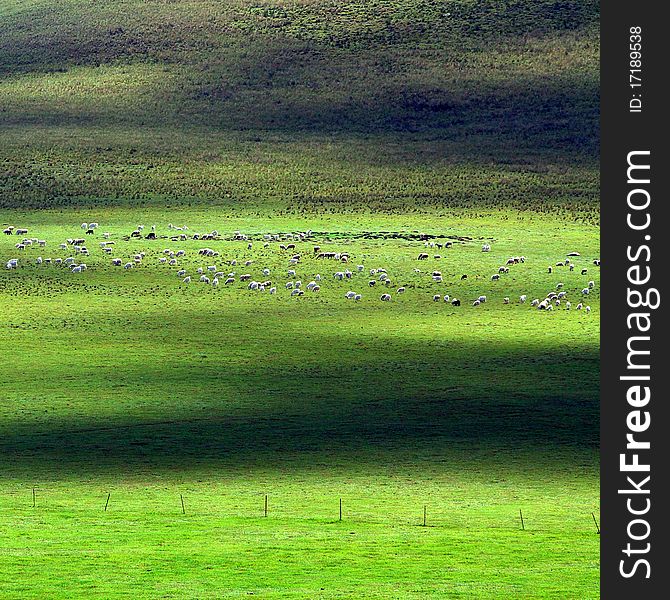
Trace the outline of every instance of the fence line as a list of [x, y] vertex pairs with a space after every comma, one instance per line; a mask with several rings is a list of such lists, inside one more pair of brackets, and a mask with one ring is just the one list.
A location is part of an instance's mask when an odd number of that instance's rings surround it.
[[[343, 497], [339, 497], [337, 506], [339, 511], [332, 515], [339, 522], [375, 524], [381, 525], [393, 523], [394, 519], [378, 521], [368, 519], [358, 511], [350, 511], [345, 516]], [[32, 508], [44, 511], [53, 508], [48, 501], [48, 494], [43, 491], [40, 496], [42, 500], [38, 508], [36, 486], [31, 489], [32, 497]], [[296, 516], [301, 516], [306, 519], [327, 519], [323, 511], [318, 511], [312, 516], [305, 516], [304, 508], [295, 516], [288, 514], [285, 509], [276, 511], [275, 515], [279, 514], [278, 518], [295, 519]], [[419, 516], [415, 524], [424, 527], [428, 527], [428, 503], [417, 506], [417, 516], [422, 514], [423, 519]], [[262, 495], [262, 504], [259, 511], [258, 516], [268, 517], [270, 513], [269, 506], [269, 494]], [[437, 527], [452, 528], [457, 526], [453, 521], [447, 522], [439, 517], [431, 519], [431, 527]], [[191, 503], [189, 512], [189, 516], [207, 516], [214, 517], [215, 513], [207, 512], [198, 512], [196, 503]], [[176, 504], [176, 508], [181, 508], [181, 514], [186, 515], [186, 500], [183, 493], [179, 493], [179, 504]], [[527, 518], [519, 508], [518, 513], [522, 532], [526, 530], [528, 525]], [[483, 526], [496, 527], [491, 525], [493, 518], [483, 513], [481, 520]], [[594, 511], [590, 515], [595, 526], [595, 533], [600, 536], [601, 530]], [[108, 513], [110, 506], [111, 492], [107, 492], [103, 512]], [[248, 518], [248, 513], [242, 514], [224, 513], [229, 517]], [[553, 518], [560, 519], [561, 523], [565, 523], [565, 519], [557, 515], [552, 515]], [[538, 531], [548, 530], [546, 526], [534, 529]], [[476, 515], [476, 511], [469, 511], [469, 516]], [[409, 520], [404, 523], [411, 525], [413, 521]], [[412, 511], [408, 502], [408, 512]], [[530, 514], [537, 517], [538, 512]], [[508, 527], [499, 521], [503, 527]], [[196, 496], [201, 497], [202, 493]], [[453, 515], [453, 511], [448, 514]], [[64, 508], [61, 504], [60, 508]]]

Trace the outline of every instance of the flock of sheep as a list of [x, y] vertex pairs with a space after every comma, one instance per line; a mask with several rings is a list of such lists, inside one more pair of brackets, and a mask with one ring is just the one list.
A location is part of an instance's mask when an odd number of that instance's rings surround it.
[[[278, 286], [271, 277], [272, 273], [268, 265], [257, 271], [257, 277], [252, 276], [254, 260], [221, 259], [220, 251], [204, 246], [197, 251], [198, 256], [214, 264], [204, 264], [190, 272], [179, 263], [188, 255], [186, 250], [165, 248], [158, 260], [159, 264], [173, 269], [183, 286], [196, 282], [215, 287], [243, 283], [249, 291], [277, 294]], [[350, 253], [342, 251], [324, 252], [319, 245], [314, 245], [309, 251], [310, 258], [320, 261], [330, 261], [342, 266], [334, 270], [331, 277], [336, 282], [349, 282], [370, 290], [382, 287], [387, 290], [378, 297], [381, 302], [391, 302], [393, 295], [405, 294], [407, 285], [395, 286], [385, 267], [366, 268], [362, 263], [349, 270]], [[282, 281], [279, 287], [291, 296], [302, 296], [306, 293], [318, 293], [325, 281], [319, 273], [313, 274], [305, 285], [297, 275], [304, 255], [296, 250], [296, 242], [310, 241], [312, 231], [290, 234], [265, 234], [260, 242], [265, 250], [274, 245], [285, 256], [286, 266], [285, 271], [277, 275]], [[66, 267], [73, 273], [81, 273], [87, 270], [87, 264], [81, 260], [91, 254], [84, 237], [64, 239], [58, 246], [58, 251], [71, 256], [56, 258], [37, 256], [34, 262], [38, 265], [55, 265]], [[136, 252], [126, 259], [113, 256], [117, 241], [110, 232], [103, 232], [96, 244], [102, 254], [107, 255], [112, 266], [129, 270], [141, 265], [146, 257], [146, 251]], [[560, 307], [569, 310], [573, 307], [560, 281], [542, 298], [535, 298], [528, 303], [539, 310], [550, 311]], [[189, 240], [216, 241], [223, 239], [217, 231], [204, 234], [187, 234], [188, 227], [168, 224], [169, 235], [160, 237], [176, 242]], [[46, 248], [47, 240], [27, 237], [28, 229], [8, 226], [3, 230], [6, 235], [24, 236], [14, 246], [21, 255], [31, 248]], [[490, 278], [492, 282], [502, 281], [511, 270], [526, 262], [525, 256], [508, 257]], [[141, 224], [128, 235], [120, 236], [119, 242], [134, 239], [158, 240], [155, 224], [146, 235]], [[549, 273], [561, 268], [575, 270], [574, 258], [581, 256], [576, 252], [569, 252], [564, 259], [547, 268]], [[591, 307], [584, 303], [595, 286], [595, 280], [589, 280], [581, 290], [581, 300], [574, 308], [590, 313]], [[432, 295], [433, 302], [444, 302], [456, 307], [461, 306], [461, 299], [442, 293]], [[433, 251], [451, 248], [454, 242], [424, 241], [424, 247]], [[247, 250], [251, 251], [254, 245], [245, 234], [236, 231], [231, 240], [245, 242]], [[99, 223], [82, 223], [81, 227], [85, 235], [94, 236]], [[354, 302], [362, 300], [364, 293], [350, 289], [342, 296]], [[433, 282], [437, 284], [444, 282], [442, 271], [434, 270], [429, 274]], [[476, 308], [487, 301], [487, 295], [481, 294], [469, 301]], [[18, 269], [21, 258], [10, 258], [5, 265], [8, 270]], [[430, 258], [428, 252], [420, 252], [417, 261], [424, 261]], [[428, 277], [420, 268], [414, 268], [415, 277]], [[528, 299], [527, 293], [518, 297], [518, 303], [525, 304]], [[491, 245], [487, 243], [480, 249], [485, 253], [491, 252]], [[504, 304], [511, 304], [510, 296], [503, 297]], [[593, 259], [593, 265], [600, 266], [600, 259]], [[581, 276], [587, 275], [587, 268], [581, 268]], [[443, 258], [438, 254], [433, 254], [434, 259]], [[463, 274], [460, 279], [465, 280], [469, 275]]]

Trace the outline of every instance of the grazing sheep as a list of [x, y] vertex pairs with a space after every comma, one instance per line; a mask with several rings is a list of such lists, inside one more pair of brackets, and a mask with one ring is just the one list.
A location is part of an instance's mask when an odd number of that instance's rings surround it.
[[442, 298], [441, 299], [441, 295], [438, 294], [433, 296], [433, 301], [435, 302], [439, 302]]
[[587, 273], [587, 269], [585, 268], [584, 267], [581, 271], [581, 275], [586, 275]]
[[552, 267], [550, 265], [548, 268], [548, 272], [550, 275], [553, 271]]
[[368, 284], [370, 288], [371, 287], [372, 287], [376, 285], [376, 280], [369, 280]]
[[500, 279], [500, 275], [499, 274], [495, 274], [491, 276], [491, 280], [494, 281], [496, 281]]
[[275, 287], [271, 287], [269, 291], [270, 294], [272, 295], [276, 294], [277, 290], [277, 288]]
[[183, 279], [183, 283], [188, 284], [191, 282], [191, 278], [192, 277], [188, 276]]
[[478, 299], [481, 303], [482, 303], [486, 302], [487, 298], [485, 295], [480, 295]]
[[577, 307], [576, 305], [576, 310], [582, 310], [583, 306], [583, 304], [582, 303], [578, 303]]
[[503, 299], [503, 303], [505, 304], [509, 304], [510, 302], [510, 298], [508, 297], [504, 297]]
[[292, 289], [293, 287], [293, 282], [290, 281], [285, 284], [286, 289]]
[[345, 298], [348, 299], [352, 299], [355, 297], [356, 293], [352, 291], [349, 291], [345, 294]]
[[521, 295], [519, 299], [519, 302], [523, 304], [524, 303], [525, 303], [527, 299], [527, 295], [523, 294], [525, 295]]
[[570, 310], [571, 306], [571, 302], [569, 301], [568, 300], [565, 304], [565, 306], [566, 310]]
[[215, 287], [219, 285], [219, 281], [218, 278], [214, 277], [211, 283]]
[[364, 269], [364, 265], [357, 265], [357, 270], [358, 272], [362, 272]]
[[321, 289], [319, 285], [315, 285], [312, 289], [311, 291], [315, 293], [320, 291], [320, 289]]
[[462, 281], [468, 278], [467, 274], [463, 274], [461, 277], [461, 281]]
[[590, 293], [590, 289], [587, 287], [588, 288], [583, 288], [581, 291], [582, 295], [588, 295]]
[[380, 300], [386, 302], [391, 301], [391, 299], [392, 299], [390, 294], [383, 294], [382, 296], [381, 294]]
[[452, 306], [459, 307], [457, 306], [461, 306], [461, 301], [458, 299], [454, 298], [451, 302]]
[[592, 280], [588, 282], [588, 287], [589, 289], [593, 289], [595, 286], [595, 282]]
[[425, 260], [429, 258], [429, 255], [426, 253], [420, 253], [417, 259], [420, 260]]
[[356, 294], [354, 298], [354, 301], [360, 301], [362, 299], [362, 295], [360, 294]]
[[224, 285], [228, 285], [235, 282], [235, 281], [234, 277], [229, 277], [225, 280]]
[[481, 302], [479, 300], [475, 300], [472, 304], [472, 306], [480, 306]]
[[450, 301], [450, 297], [448, 294], [444, 296], [443, 299], [444, 302], [447, 303]]
[[558, 290], [559, 290], [564, 287], [564, 284], [562, 283], [557, 283], [556, 288]]
[[587, 305], [585, 308], [586, 313], [590, 313], [591, 311], [591, 307]]
[[186, 275], [186, 270], [184, 269], [182, 269], [177, 272], [177, 276], [182, 277]]
[[304, 292], [303, 290], [295, 289], [293, 289], [290, 295], [293, 297], [294, 296], [300, 296], [304, 294]]
[[538, 306], [540, 302], [539, 299], [535, 298], [537, 299], [532, 300], [530, 304], [532, 306]]
[[404, 293], [406, 291], [405, 287], [400, 287], [397, 289], [397, 293], [400, 294]]
[[572, 263], [569, 268], [570, 271], [573, 272], [575, 267]]

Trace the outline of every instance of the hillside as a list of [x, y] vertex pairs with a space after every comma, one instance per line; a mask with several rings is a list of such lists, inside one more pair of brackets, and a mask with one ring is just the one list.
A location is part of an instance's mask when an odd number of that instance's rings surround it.
[[209, 204], [299, 210], [445, 210], [455, 207], [508, 205], [545, 210], [567, 210], [577, 218], [597, 219], [598, 91], [598, 2], [404, 1], [400, 2], [302, 1], [297, 2], [111, 1], [103, 4], [84, 0], [28, 1], [1, 0], [0, 5], [0, 208], [38, 208], [92, 204]]

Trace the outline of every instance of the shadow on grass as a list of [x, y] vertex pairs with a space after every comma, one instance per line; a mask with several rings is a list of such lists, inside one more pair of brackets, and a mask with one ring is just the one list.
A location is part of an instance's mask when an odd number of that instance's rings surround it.
[[[32, 427], [19, 419], [4, 430], [0, 446], [4, 472], [93, 473], [143, 469], [195, 468], [209, 464], [228, 469], [283, 467], [308, 469], [341, 463], [382, 466], [390, 462], [469, 461], [476, 457], [499, 463], [535, 455], [540, 462], [551, 462], [568, 453], [576, 462], [593, 453], [599, 442], [598, 357], [596, 350], [580, 349], [574, 353], [548, 350], [527, 352], [496, 346], [495, 354], [471, 343], [456, 344], [451, 351], [406, 341], [385, 343], [381, 340], [364, 351], [353, 348], [341, 363], [334, 359], [347, 340], [322, 340], [333, 347], [328, 359], [321, 360], [320, 351], [305, 355], [314, 339], [307, 335], [284, 356], [268, 356], [268, 362], [227, 364], [199, 363], [191, 356], [165, 369], [144, 364], [81, 370], [74, 382], [63, 381], [58, 394], [73, 394], [74, 409], [45, 419]], [[116, 401], [128, 404], [128, 409], [112, 407]], [[96, 405], [105, 410], [96, 416]]]

